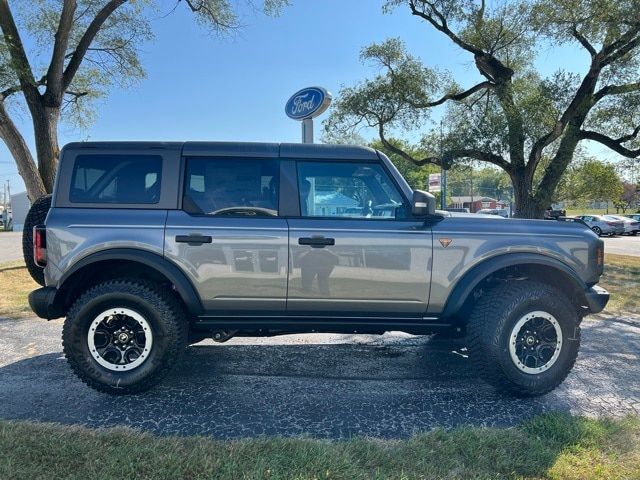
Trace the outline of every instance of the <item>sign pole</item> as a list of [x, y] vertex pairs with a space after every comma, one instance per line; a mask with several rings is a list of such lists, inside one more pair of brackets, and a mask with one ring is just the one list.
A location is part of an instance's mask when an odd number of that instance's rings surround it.
[[302, 143], [306, 143], [310, 144], [314, 143], [313, 118], [308, 118], [301, 121], [302, 137]]
[[331, 102], [332, 96], [325, 88], [317, 87], [308, 87], [300, 90], [290, 97], [285, 106], [285, 112], [288, 117], [301, 122], [301, 136], [302, 143], [309, 144], [314, 144], [314, 130], [313, 119], [326, 111]]

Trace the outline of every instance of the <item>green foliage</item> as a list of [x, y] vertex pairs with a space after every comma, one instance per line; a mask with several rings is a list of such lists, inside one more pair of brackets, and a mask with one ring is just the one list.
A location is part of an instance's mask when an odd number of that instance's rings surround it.
[[[436, 145], [428, 140], [438, 137], [438, 127], [430, 121], [433, 108], [447, 105], [443, 115], [446, 132], [436, 149], [428, 149], [426, 157], [412, 159], [417, 163], [439, 163], [443, 152], [458, 161], [472, 160], [492, 163], [508, 172], [521, 205], [516, 211], [523, 216], [538, 216], [551, 199], [563, 173], [585, 140], [596, 141], [627, 157], [640, 157], [640, 0], [511, 0], [497, 1], [437, 0], [389, 0], [383, 9], [407, 8], [413, 16], [447, 37], [455, 45], [471, 56], [483, 81], [471, 86], [459, 87], [446, 71], [427, 68], [397, 38], [365, 48], [361, 59], [372, 60], [377, 72], [374, 76], [342, 90], [325, 125], [325, 130], [347, 132], [370, 126], [390, 149], [394, 145], [385, 142], [386, 135], [396, 138], [421, 138], [412, 149]], [[547, 57], [551, 46], [570, 44], [586, 52], [590, 61], [584, 72], [567, 71], [561, 64], [551, 75], [543, 75], [535, 68], [543, 56]], [[398, 146], [394, 151], [403, 154]]]
[[419, 60], [407, 53], [403, 42], [396, 38], [377, 44], [373, 44], [363, 49], [360, 56], [361, 63], [371, 64], [382, 71], [372, 79], [366, 80], [352, 87], [343, 88], [334, 103], [331, 116], [324, 122], [325, 134], [330, 135], [349, 135], [355, 128], [363, 125], [375, 127], [382, 123], [388, 124], [391, 128], [410, 130], [420, 127], [429, 117], [429, 110], [414, 107], [430, 101], [444, 90], [454, 88], [449, 76], [438, 71], [424, 67]]
[[615, 201], [619, 200], [623, 193], [623, 184], [618, 174], [614, 165], [592, 158], [588, 158], [575, 163], [568, 168], [563, 180], [558, 189], [556, 197], [559, 200], [564, 200], [577, 201], [580, 205], [590, 201]]

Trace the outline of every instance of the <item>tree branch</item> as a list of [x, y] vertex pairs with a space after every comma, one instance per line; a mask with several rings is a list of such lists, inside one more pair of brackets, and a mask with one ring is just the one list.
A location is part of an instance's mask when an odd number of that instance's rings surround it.
[[[538, 139], [532, 146], [529, 157], [529, 161], [526, 167], [531, 173], [534, 172], [538, 164], [541, 159], [543, 150], [549, 145], [561, 137], [567, 124], [577, 113], [584, 102], [591, 98], [594, 89], [600, 74], [601, 68], [597, 60], [594, 57], [589, 70], [584, 77], [572, 100], [550, 131]], [[587, 111], [583, 116], [586, 116]]]
[[639, 46], [640, 46], [640, 36], [637, 36], [632, 40], [618, 49], [613, 53], [602, 60], [601, 64], [603, 67], [608, 65], [612, 63], [621, 58], [628, 53]]
[[640, 148], [634, 150], [623, 146], [622, 144], [636, 138], [640, 132], [640, 126], [637, 126], [631, 134], [615, 139], [595, 131], [581, 130], [580, 133], [580, 139], [583, 139], [595, 141], [604, 145], [623, 156], [630, 158], [635, 158], [640, 156]]
[[32, 70], [10, 8], [7, 0], [0, 0], [0, 26], [7, 44], [13, 68], [18, 78], [22, 90], [28, 102], [33, 103], [37, 102], [40, 97]]
[[580, 33], [577, 28], [575, 24], [572, 28], [572, 34], [590, 54], [593, 59], [597, 54], [596, 50], [586, 38], [585, 36]]
[[485, 53], [480, 49], [471, 44], [464, 41], [449, 28], [446, 18], [441, 12], [437, 10], [436, 6], [431, 2], [423, 0], [417, 0], [424, 5], [427, 5], [432, 13], [427, 13], [423, 10], [421, 11], [416, 5], [416, 0], [410, 0], [409, 4], [412, 15], [422, 18], [428, 22], [438, 30], [446, 35], [456, 44], [465, 50], [477, 55], [482, 55]]
[[52, 106], [59, 106], [62, 98], [63, 90], [63, 74], [65, 55], [73, 22], [75, 11], [77, 7], [76, 0], [64, 0], [58, 27], [55, 34], [55, 38], [52, 55], [47, 74], [47, 88], [44, 95], [45, 101], [52, 104]]
[[[452, 158], [469, 158], [493, 164], [500, 167], [508, 173], [511, 169], [511, 165], [502, 156], [489, 152], [485, 152], [478, 149], [452, 149], [446, 151], [446, 155]], [[384, 123], [379, 121], [378, 124], [378, 132], [381, 142], [387, 149], [408, 161], [418, 166], [422, 166], [427, 164], [442, 165], [442, 157], [436, 156], [428, 156], [421, 159], [417, 159], [392, 143], [385, 137], [384, 128]]]
[[449, 100], [460, 101], [468, 97], [481, 90], [489, 89], [494, 87], [494, 84], [489, 81], [485, 81], [476, 85], [465, 91], [457, 93], [448, 93], [436, 101], [423, 103], [419, 102], [414, 102], [408, 99], [403, 99], [414, 108], [431, 108], [442, 104]]
[[33, 202], [41, 196], [47, 193], [31, 152], [24, 138], [8, 113], [3, 102], [0, 100], [0, 138], [5, 144], [15, 161], [20, 175], [24, 182], [28, 193], [29, 199]]
[[640, 91], [640, 82], [636, 82], [632, 83], [619, 85], [608, 85], [602, 88], [595, 93], [594, 97], [596, 101], [600, 100], [604, 97], [610, 95], [617, 95]]
[[612, 54], [617, 50], [632, 40], [640, 31], [640, 25], [638, 25], [623, 34], [619, 36], [617, 40], [608, 45], [605, 45], [598, 54], [603, 60]]
[[[87, 51], [103, 24], [115, 10], [125, 3], [128, 0], [110, 0], [96, 15], [87, 28], [80, 40], [64, 72], [63, 76], [62, 89], [65, 90], [69, 87], [84, 58]], [[0, 0], [1, 2], [7, 0]]]

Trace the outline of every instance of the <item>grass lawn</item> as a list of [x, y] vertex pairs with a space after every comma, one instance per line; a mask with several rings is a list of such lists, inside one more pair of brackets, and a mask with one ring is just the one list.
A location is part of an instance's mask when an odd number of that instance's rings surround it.
[[0, 297], [0, 318], [5, 317], [9, 317], [13, 318], [32, 315], [34, 314], [30, 309], [27, 300], [28, 293], [40, 286], [32, 280], [22, 260], [17, 262], [4, 263], [0, 265]]
[[640, 418], [629, 418], [618, 420], [591, 420], [560, 414], [551, 414], [538, 417], [517, 428], [509, 429], [462, 428], [450, 431], [434, 431], [403, 440], [356, 439], [344, 441], [268, 438], [224, 442], [201, 438], [156, 437], [124, 429], [99, 430], [43, 424], [0, 421], [0, 478], [99, 478], [274, 479], [469, 478], [550, 478], [555, 479], [640, 478]]
[[607, 306], [605, 311], [610, 312], [628, 312], [640, 314], [640, 257], [623, 255], [607, 254], [605, 248], [605, 269], [599, 285], [608, 290], [611, 294], [611, 298]]

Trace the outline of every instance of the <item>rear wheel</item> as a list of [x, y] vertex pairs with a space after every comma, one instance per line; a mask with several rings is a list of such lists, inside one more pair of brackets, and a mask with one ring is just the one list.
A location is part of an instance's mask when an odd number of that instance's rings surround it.
[[27, 269], [33, 280], [42, 286], [45, 286], [44, 269], [35, 264], [33, 256], [33, 227], [40, 224], [43, 224], [51, 206], [52, 195], [48, 194], [41, 197], [33, 203], [25, 219], [23, 230], [22, 242], [23, 256]]
[[548, 285], [532, 281], [518, 281], [496, 287], [480, 298], [471, 316], [468, 326], [469, 338], [468, 342], [469, 356], [482, 377], [497, 388], [521, 396], [536, 396], [549, 392], [562, 383], [574, 365], [579, 350], [580, 336], [579, 319], [569, 300], [562, 292]]
[[137, 393], [147, 390], [164, 378], [179, 360], [187, 344], [187, 322], [180, 304], [173, 293], [154, 284], [137, 280], [121, 279], [99, 284], [85, 292], [73, 305], [65, 321], [62, 335], [64, 352], [73, 371], [83, 382], [98, 391], [115, 394]]

